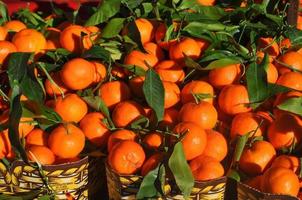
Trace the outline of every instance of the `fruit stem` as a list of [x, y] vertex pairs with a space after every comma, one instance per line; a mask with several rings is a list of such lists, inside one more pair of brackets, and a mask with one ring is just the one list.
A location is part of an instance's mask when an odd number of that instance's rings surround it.
[[[47, 192], [52, 195], [55, 195], [56, 193], [54, 189], [49, 183], [48, 177], [45, 174], [41, 164], [36, 157], [30, 150], [29, 153], [32, 157], [34, 161], [37, 165], [38, 170], [42, 180], [47, 189]], [[31, 166], [35, 168], [37, 167], [35, 166]]]
[[40, 67], [45, 74], [47, 78], [51, 83], [52, 84], [59, 90], [62, 96], [62, 98], [65, 98], [64, 93], [62, 90], [55, 82], [49, 74], [47, 70], [45, 68], [43, 64], [44, 63], [39, 63], [41, 62], [37, 63], [37, 66]]
[[3, 92], [4, 91], [0, 89], [0, 96], [3, 97], [4, 100], [9, 102], [10, 100], [8, 96]]

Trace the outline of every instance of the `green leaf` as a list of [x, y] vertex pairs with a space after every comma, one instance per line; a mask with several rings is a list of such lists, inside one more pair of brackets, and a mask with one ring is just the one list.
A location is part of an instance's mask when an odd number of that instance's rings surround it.
[[16, 86], [16, 85], [21, 88], [23, 94], [31, 100], [37, 100], [41, 102], [43, 101], [44, 94], [42, 89], [40, 85], [35, 77], [34, 72], [34, 68], [28, 66], [28, 61], [31, 55], [31, 53], [20, 53], [19, 52], [11, 54], [8, 64], [8, 69], [7, 71], [9, 79], [10, 85], [12, 87]]
[[163, 164], [161, 164], [159, 168], [159, 172], [157, 178], [156, 182], [155, 180], [155, 185], [157, 189], [158, 193], [159, 192], [163, 197], [165, 193], [164, 190], [165, 192], [166, 176], [166, 172], [165, 165]]
[[158, 197], [158, 193], [157, 189], [155, 185], [155, 183], [159, 175], [159, 169], [161, 164], [159, 164], [155, 169], [150, 171], [143, 179], [138, 192], [136, 196], [137, 199], [143, 199], [147, 198]]
[[[227, 14], [224, 10], [224, 9], [217, 6], [203, 6], [199, 5], [199, 6], [194, 7], [194, 11], [195, 9], [201, 16], [205, 16], [209, 17], [209, 18], [214, 20], [218, 20], [225, 16]], [[192, 0], [194, 1], [196, 0]]]
[[111, 63], [109, 62], [111, 61], [110, 54], [107, 50], [100, 46], [96, 45], [95, 45], [88, 50], [84, 52], [82, 56], [85, 58], [94, 59], [100, 59], [105, 62], [107, 63]]
[[[53, 109], [46, 106], [42, 103], [32, 101], [31, 100], [30, 105], [32, 105], [28, 107], [26, 103], [23, 103], [22, 106], [22, 117], [25, 117], [34, 118], [36, 122], [37, 121], [39, 126], [44, 130], [48, 128], [56, 125], [62, 123], [62, 119], [59, 114], [56, 113]], [[35, 109], [33, 111], [31, 107], [33, 105]]]
[[118, 35], [122, 29], [124, 25], [125, 18], [113, 18], [113, 20], [112, 18], [104, 28], [102, 31], [101, 37], [102, 36], [104, 38], [112, 38]]
[[225, 67], [229, 65], [237, 64], [241, 63], [239, 62], [241, 61], [236, 58], [224, 58], [222, 59], [221, 59], [213, 61], [205, 67], [204, 66], [203, 70], [212, 70], [212, 69]]
[[237, 181], [238, 182], [239, 182], [241, 178], [239, 173], [237, 173], [239, 172], [233, 169], [232, 169], [228, 171], [227, 177], [228, 177]]
[[192, 91], [192, 94], [194, 98], [196, 103], [198, 103], [202, 101], [207, 99], [211, 99], [215, 97], [211, 94], [209, 93], [193, 93]]
[[172, 24], [169, 26], [168, 27], [165, 34], [164, 41], [168, 41], [174, 39], [175, 38], [175, 34], [174, 29], [175, 29], [174, 24]]
[[290, 98], [286, 100], [281, 104], [277, 106], [280, 109], [286, 111], [302, 116], [302, 97], [292, 97], [294, 98]]
[[22, 80], [22, 81], [20, 84], [21, 89], [23, 94], [30, 100], [42, 102], [44, 101], [44, 93], [42, 88], [39, 83], [34, 74], [34, 69], [32, 66], [32, 68], [27, 70], [27, 73]]
[[287, 92], [292, 91], [292, 89], [281, 85], [273, 84], [269, 83], [268, 86], [269, 97], [273, 96], [273, 95]]
[[141, 36], [137, 26], [135, 22], [136, 21], [132, 21], [128, 24], [127, 29], [128, 27], [128, 35], [130, 39], [136, 43], [140, 51], [144, 52], [144, 53], [146, 52], [141, 41]]
[[133, 9], [138, 7], [143, 1], [144, 0], [122, 0], [121, 2], [127, 6], [128, 8], [132, 10]]
[[240, 159], [243, 151], [250, 135], [248, 132], [247, 134], [240, 136], [237, 141], [234, 154], [233, 160], [234, 162], [238, 162]]
[[163, 84], [159, 76], [154, 70], [150, 68], [150, 69], [147, 70], [146, 77], [143, 86], [143, 90], [145, 98], [148, 104], [155, 112], [157, 119], [158, 122], [162, 120], [163, 119], [164, 111], [164, 95], [165, 93]]
[[112, 128], [114, 128], [114, 122], [113, 124], [112, 120], [110, 116], [110, 113], [108, 108], [104, 102], [101, 97], [97, 96], [84, 96], [86, 97], [81, 97], [89, 106], [93, 108], [97, 111], [99, 111], [103, 113], [108, 120], [111, 127]]
[[10, 86], [13, 87], [13, 85], [20, 84], [27, 72], [27, 64], [29, 59], [31, 55], [31, 53], [23, 53], [17, 52], [11, 54], [8, 63], [8, 69], [7, 71], [9, 79]]
[[[24, 147], [23, 147], [19, 138], [19, 136], [20, 134], [18, 129], [20, 121], [22, 114], [22, 109], [20, 101], [21, 94], [18, 91], [18, 86], [16, 86], [12, 88], [12, 95], [10, 108], [9, 117], [8, 131], [9, 135], [9, 139], [13, 147], [20, 155], [22, 159], [26, 162], [28, 162], [27, 154], [26, 153]], [[18, 95], [13, 95], [16, 94]], [[16, 93], [15, 91], [16, 89]]]
[[129, 71], [138, 76], [144, 76], [146, 75], [146, 71], [141, 67], [140, 66], [132, 65], [119, 64], [119, 66], [123, 67], [124, 68]]
[[297, 29], [293, 27], [294, 28], [289, 28], [289, 30], [285, 31], [285, 37], [289, 38], [291, 42], [291, 45], [295, 46], [298, 45], [302, 45], [302, 31]]
[[53, 197], [52, 197], [48, 195], [44, 195], [40, 197], [38, 197], [38, 200], [53, 200]]
[[48, 63], [43, 62], [39, 62], [37, 63], [36, 63], [39, 68], [40, 68], [40, 65], [42, 65], [47, 72], [51, 72], [56, 71], [61, 67], [61, 65]]
[[200, 34], [200, 36], [203, 32], [204, 34], [204, 30], [213, 31], [223, 31], [230, 32], [239, 28], [239, 26], [231, 26], [225, 25], [219, 22], [213, 23], [209, 22], [207, 23], [195, 22], [191, 22], [183, 28], [183, 31], [193, 34]]
[[[257, 103], [263, 101], [267, 98], [269, 97], [268, 88], [267, 75], [266, 68], [268, 67], [269, 63], [269, 59], [267, 54], [266, 54], [263, 60], [259, 65], [255, 62], [251, 63], [246, 72], [247, 86], [249, 97], [250, 102]], [[253, 104], [251, 105], [254, 109], [255, 108], [259, 105], [257, 104]]]
[[216, 50], [212, 51], [212, 50], [208, 52], [207, 53], [206, 51], [202, 58], [202, 59], [199, 60], [199, 62], [208, 62], [210, 61], [217, 60], [226, 58], [235, 57], [233, 58], [237, 57], [231, 52], [227, 50]]
[[186, 65], [187, 67], [199, 70], [204, 70], [204, 69], [199, 63], [195, 61], [191, 58], [188, 56], [184, 55], [185, 57], [185, 61], [184, 59], [185, 63], [185, 67]]
[[2, 22], [6, 22], [10, 20], [9, 13], [8, 15], [8, 10], [6, 4], [1, 1], [0, 2], [0, 15], [2, 18]]
[[28, 28], [33, 28], [38, 30], [42, 30], [47, 26], [49, 25], [46, 23], [50, 21], [45, 21], [40, 15], [35, 12], [31, 12], [29, 8], [24, 8], [17, 12], [16, 15], [17, 15], [19, 19], [23, 19], [21, 20], [26, 24]]
[[193, 188], [194, 184], [194, 178], [192, 174], [191, 170], [185, 158], [183, 147], [181, 142], [178, 142], [174, 147], [173, 151], [170, 158], [169, 159], [168, 164], [175, 179], [177, 185], [181, 191], [184, 196], [185, 199], [189, 197]]
[[144, 116], [140, 116], [139, 118], [130, 124], [130, 128], [133, 129], [140, 129], [138, 130], [149, 127], [150, 120], [148, 120], [150, 119]]
[[86, 21], [85, 26], [90, 26], [97, 25], [106, 21], [113, 16], [119, 12], [121, 3], [121, 0], [103, 0], [97, 11]]
[[185, 57], [185, 64], [187, 67], [199, 70], [204, 70], [204, 68], [197, 62], [188, 56], [184, 55]]

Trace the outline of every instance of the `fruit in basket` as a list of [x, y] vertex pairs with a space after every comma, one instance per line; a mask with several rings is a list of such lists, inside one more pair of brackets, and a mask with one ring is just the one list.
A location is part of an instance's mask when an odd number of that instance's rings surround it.
[[282, 75], [283, 74], [287, 72], [289, 72], [293, 70], [302, 70], [302, 56], [300, 53], [293, 51], [289, 51], [287, 52], [279, 57], [278, 56], [278, 61], [276, 61], [278, 68], [279, 72], [280, 70]]
[[248, 92], [245, 86], [236, 84], [237, 85], [229, 85], [223, 88], [219, 95], [218, 99], [218, 103], [221, 110], [225, 113], [229, 115], [234, 115], [250, 111], [251, 109], [248, 104], [249, 102]]
[[249, 186], [258, 190], [261, 190], [261, 182], [263, 177], [262, 175], [258, 175], [258, 176], [253, 177], [243, 182], [245, 184]]
[[231, 126], [231, 128], [230, 132], [231, 138], [235, 138], [237, 136], [248, 134], [249, 134], [250, 137], [255, 136], [260, 136], [264, 133], [265, 129], [264, 125], [261, 123], [262, 119], [256, 114], [251, 112], [246, 112], [248, 113], [242, 113], [235, 115], [235, 116], [232, 121]]
[[[6, 108], [0, 108], [1, 116], [0, 158], [12, 160], [15, 156], [17, 138], [11, 145], [6, 127], [9, 112], [17, 111], [18, 106], [22, 106], [22, 114], [20, 126], [20, 144], [24, 146], [31, 160], [38, 161], [42, 164], [64, 164], [80, 160], [83, 155], [102, 155], [108, 153], [107, 161], [109, 166], [118, 176], [129, 176], [122, 180], [135, 180], [139, 174], [157, 181], [166, 178], [177, 184], [180, 193], [189, 195], [193, 181], [210, 181], [223, 176], [228, 169], [238, 170], [243, 182], [264, 192], [281, 193], [296, 195], [296, 175], [299, 170], [299, 159], [291, 153], [300, 150], [302, 124], [300, 108], [282, 104], [289, 98], [302, 96], [298, 91], [285, 92], [284, 86], [300, 91], [301, 76], [299, 62], [301, 50], [296, 51], [299, 41], [294, 38], [297, 32], [286, 24], [282, 24], [282, 16], [271, 12], [271, 17], [265, 18], [265, 24], [272, 25], [266, 27], [258, 26], [264, 23], [257, 6], [245, 2], [241, 5], [231, 5], [232, 9], [223, 7], [214, 0], [195, 0], [195, 7], [192, 2], [173, 2], [173, 9], [164, 1], [158, 1], [151, 10], [147, 4], [131, 4], [109, 1], [102, 2], [101, 6], [88, 10], [100, 9], [105, 15], [99, 19], [97, 13], [88, 18], [82, 15], [83, 8], [73, 14], [73, 23], [57, 14], [46, 18], [38, 13], [32, 14], [23, 10], [10, 18], [21, 19], [26, 23], [23, 28], [13, 27], [14, 21], [6, 23], [4, 17], [0, 32], [0, 44], [14, 44], [17, 48], [7, 50], [3, 55], [0, 77], [0, 102], [6, 102]], [[32, 50], [40, 55], [25, 61], [25, 57], [7, 62], [13, 52], [20, 51], [20, 46], [30, 42], [36, 33], [45, 38], [45, 47]], [[18, 35], [27, 30], [32, 30], [29, 39], [24, 42], [16, 42]], [[162, 162], [159, 173], [162, 177], [147, 174]], [[220, 11], [214, 15], [206, 15], [208, 22], [199, 20], [205, 12]], [[160, 193], [152, 182], [146, 192], [155, 191], [154, 196]], [[20, 93], [22, 102], [12, 102], [10, 98]], [[11, 24], [14, 33], [8, 33], [7, 24]], [[242, 153], [241, 158], [236, 154], [231, 162], [233, 152]], [[294, 70], [277, 62], [282, 62], [295, 68]], [[34, 67], [35, 76], [27, 76], [31, 71]], [[285, 183], [293, 186], [292, 189], [283, 187]], [[251, 17], [248, 12], [251, 8], [255, 11]], [[236, 145], [236, 141], [247, 143], [242, 145]], [[164, 91], [158, 88], [158, 84], [163, 85]], [[266, 57], [270, 63], [261, 62]], [[242, 151], [233, 150], [242, 146]], [[223, 6], [227, 7], [229, 3], [223, 2]], [[247, 20], [248, 24], [237, 22]], [[39, 42], [38, 35], [33, 42]], [[138, 27], [130, 31], [134, 24]], [[22, 65], [13, 62], [22, 61]], [[284, 150], [289, 155], [282, 155]], [[27, 124], [24, 120], [34, 122]], [[283, 176], [288, 177], [281, 182]], [[245, 137], [249, 132], [251, 137]], [[43, 64], [45, 69], [41, 70]]]
[[27, 146], [34, 145], [47, 146], [48, 140], [48, 136], [49, 136], [47, 132], [43, 131], [42, 129], [36, 128], [34, 129], [27, 135], [25, 139], [26, 143]]
[[216, 2], [216, 0], [197, 0], [198, 3], [204, 6], [214, 6]]
[[279, 52], [279, 47], [277, 43], [273, 38], [267, 37], [266, 38], [262, 37], [257, 41], [258, 49], [263, 51], [263, 52], [267, 53], [272, 56], [274, 56], [274, 57], [279, 55], [280, 51]]
[[213, 102], [214, 90], [212, 86], [208, 83], [204, 81], [198, 80], [193, 80], [185, 85], [182, 89], [181, 92], [181, 102], [184, 104], [190, 102], [195, 102], [194, 96], [193, 96], [194, 94], [199, 95], [197, 94], [202, 94], [209, 95], [204, 98], [201, 100], [211, 103]]
[[290, 88], [294, 89], [295, 90], [302, 91], [302, 74], [298, 72], [287, 72], [279, 77], [277, 81], [277, 84], [280, 85]]
[[140, 34], [142, 44], [144, 44], [153, 40], [154, 34], [154, 27], [152, 23], [148, 20], [143, 18], [140, 18], [135, 20], [135, 23]]
[[170, 60], [166, 60], [159, 62], [155, 67], [155, 71], [157, 72], [160, 77], [162, 81], [167, 81], [175, 83], [179, 83], [184, 80], [185, 74], [183, 68], [174, 61]]
[[22, 22], [18, 20], [13, 20], [6, 22], [4, 25], [5, 28], [9, 31], [18, 32], [22, 30], [27, 28], [27, 26]]
[[149, 43], [145, 43], [143, 46], [146, 52], [149, 52], [147, 53], [152, 54], [156, 56], [159, 62], [160, 61], [161, 61], [165, 59], [165, 55], [164, 52], [158, 44], [151, 42], [147, 42]]
[[[62, 81], [59, 73], [55, 73], [51, 75], [52, 81], [50, 79], [46, 79], [44, 83], [45, 90], [48, 95], [53, 97], [54, 96], [60, 96], [68, 92], [68, 88], [66, 87]], [[52, 83], [54, 82], [55, 84]]]
[[79, 155], [79, 153], [83, 150], [85, 143], [85, 136], [82, 130], [75, 126], [75, 125], [69, 123], [67, 124], [62, 124], [57, 127], [50, 133], [48, 141], [48, 145], [52, 152], [57, 156], [61, 158], [73, 158]]
[[206, 129], [211, 129], [215, 127], [217, 120], [218, 116], [217, 112], [215, 108], [211, 103], [203, 101], [201, 101], [201, 102], [197, 104], [193, 102], [190, 102], [183, 105], [180, 110], [179, 115], [179, 121], [184, 122], [193, 122], [200, 126], [201, 128]]
[[136, 173], [142, 166], [145, 160], [145, 153], [142, 147], [137, 143], [133, 141], [127, 140], [126, 141], [122, 141], [115, 145], [108, 155], [108, 162], [110, 166], [111, 166], [113, 170], [120, 174], [129, 175]]
[[99, 92], [101, 98], [104, 102], [107, 107], [111, 110], [119, 103], [126, 100], [130, 99], [131, 95], [131, 92], [129, 87], [125, 82], [121, 81], [110, 81], [112, 82], [107, 82], [101, 85]]
[[269, 64], [267, 70], [267, 79], [268, 83], [276, 83], [276, 82], [278, 79], [278, 71], [274, 64], [270, 63]]
[[[19, 132], [19, 137], [21, 138], [25, 137], [34, 129], [34, 125], [32, 125], [33, 119], [28, 117], [21, 117], [18, 130]], [[0, 117], [0, 124], [7, 123], [9, 119], [9, 110], [5, 110]]]
[[50, 165], [54, 163], [55, 161], [55, 156], [51, 150], [45, 146], [35, 145], [33, 145], [27, 148], [27, 153], [30, 161], [41, 163], [39, 164], [43, 165]]
[[14, 35], [12, 39], [12, 43], [16, 46], [18, 52], [34, 52], [35, 54], [42, 53], [46, 48], [46, 40], [42, 33], [41, 33], [34, 29], [22, 29], [22, 30], [18, 32]]
[[[77, 53], [78, 54], [87, 49], [91, 48], [92, 44], [90, 37], [90, 31], [85, 28], [85, 27], [78, 25], [68, 25], [67, 27], [63, 29], [60, 35], [60, 42], [61, 46], [71, 52]], [[83, 37], [82, 35], [83, 33]]]
[[157, 153], [152, 155], [144, 162], [144, 163], [141, 169], [141, 175], [144, 176], [148, 174], [151, 170], [155, 169], [158, 165], [164, 158], [163, 154]]
[[256, 176], [254, 175], [259, 175], [265, 171], [271, 164], [276, 156], [276, 152], [273, 146], [273, 145], [266, 141], [257, 141], [250, 145], [252, 146], [247, 146], [242, 153], [239, 163], [239, 166], [242, 171], [249, 175]]
[[134, 50], [129, 53], [129, 54], [125, 56], [124, 63], [126, 65], [134, 65], [139, 67], [145, 70], [146, 70], [150, 67], [154, 67], [158, 62], [158, 58], [154, 54], [146, 53], [136, 50]]
[[0, 41], [0, 64], [3, 64], [6, 60], [7, 62], [7, 58], [8, 58], [10, 53], [16, 52], [17, 50], [16, 46], [12, 43], [8, 41]]
[[199, 156], [190, 161], [190, 167], [194, 176], [195, 180], [200, 181], [207, 181], [222, 177], [224, 174], [224, 169], [223, 167], [217, 159], [210, 157], [202, 155], [200, 156]]
[[125, 129], [120, 129], [122, 130], [118, 130], [110, 134], [108, 141], [107, 148], [108, 146], [108, 152], [111, 152], [112, 149], [115, 145], [124, 140], [130, 140], [134, 141], [135, 140], [137, 135], [132, 131]]
[[143, 139], [143, 143], [146, 144], [147, 148], [157, 150], [155, 149], [159, 148], [163, 141], [163, 139], [160, 133], [156, 132], [154, 132], [147, 134]]
[[194, 39], [190, 38], [184, 38], [169, 47], [169, 58], [178, 62], [181, 64], [184, 64], [185, 55], [193, 59], [198, 59], [201, 53], [201, 49], [197, 42]]
[[104, 147], [106, 144], [110, 134], [110, 132], [107, 127], [106, 124], [103, 123], [104, 118], [105, 118], [102, 113], [98, 112], [91, 112], [87, 114], [86, 114], [79, 123], [80, 127], [88, 140], [94, 144], [100, 147]]
[[96, 70], [95, 69], [95, 65], [88, 61], [82, 58], [75, 58], [71, 60], [70, 60], [64, 64], [60, 72], [60, 76], [62, 81], [69, 89], [74, 90], [79, 90], [84, 89], [91, 85], [94, 82]]
[[143, 107], [134, 101], [123, 101], [116, 105], [112, 113], [112, 119], [114, 123], [117, 127], [126, 127], [130, 125], [135, 121], [141, 117], [145, 115]]
[[207, 142], [207, 136], [205, 131], [198, 125], [192, 122], [181, 122], [175, 126], [174, 131], [177, 134], [182, 135], [180, 134], [185, 134], [184, 138], [181, 141], [181, 142], [183, 146], [184, 153], [187, 160], [191, 160], [202, 154], [206, 146]]
[[164, 93], [164, 107], [165, 109], [170, 108], [176, 105], [180, 100], [180, 90], [177, 84], [171, 82], [163, 81]]
[[301, 134], [300, 134], [302, 130], [301, 121], [298, 117], [292, 114], [284, 113], [277, 117], [273, 123], [269, 126], [267, 134], [268, 140], [276, 149], [289, 148], [294, 145], [300, 143], [301, 139]]
[[105, 65], [101, 63], [96, 61], [92, 61], [92, 64], [94, 64], [95, 70], [94, 78], [93, 83], [96, 84], [97, 84], [102, 81], [106, 78], [107, 71]]
[[209, 73], [209, 83], [214, 87], [218, 89], [220, 89], [227, 85], [237, 83], [240, 78], [241, 74], [241, 69], [240, 64], [232, 64], [234, 65], [229, 65], [224, 67], [212, 69]]
[[0, 41], [6, 40], [8, 33], [7, 29], [5, 27], [1, 26], [0, 27]]
[[227, 155], [228, 153], [228, 146], [227, 141], [224, 136], [220, 133], [214, 130], [210, 129], [209, 129], [207, 130], [206, 131], [207, 139], [207, 143], [202, 155], [214, 158], [221, 162]]
[[292, 170], [281, 167], [272, 167], [265, 172], [261, 181], [261, 188], [263, 192], [271, 193], [276, 194], [284, 194], [288, 195], [297, 196], [300, 188], [299, 180], [298, 177]]
[[143, 89], [143, 85], [145, 80], [145, 76], [135, 76], [130, 79], [128, 83], [130, 88], [133, 95], [138, 97], [143, 98], [144, 96]]
[[[166, 24], [160, 22], [156, 29], [155, 34], [155, 40], [158, 45], [162, 48], [166, 50], [169, 50], [170, 47], [178, 41], [176, 39], [172, 39], [168, 41], [166, 41], [164, 40], [166, 35], [167, 28]], [[178, 24], [177, 23], [173, 23], [174, 29], [175, 32], [178, 28]]]
[[173, 129], [174, 127], [178, 122], [178, 116], [179, 112], [177, 108], [171, 107], [171, 108], [165, 109], [163, 119], [159, 124], [160, 129], [161, 128], [165, 128], [163, 129], [168, 128]]
[[83, 100], [76, 94], [67, 94], [64, 98], [62, 97], [58, 97], [55, 102], [54, 105], [54, 110], [61, 116], [64, 121], [69, 122], [78, 122], [87, 114], [88, 110], [87, 104], [86, 104], [84, 100]]
[[273, 162], [271, 166], [272, 167], [281, 167], [289, 169], [293, 171], [293, 172], [297, 172], [300, 166], [300, 162], [298, 158], [296, 156], [286, 155], [281, 155], [277, 157], [276, 157]]
[[14, 156], [14, 154], [12, 148], [11, 143], [9, 139], [8, 132], [7, 128], [6, 130], [0, 132], [0, 156], [1, 160], [3, 158], [13, 158]]

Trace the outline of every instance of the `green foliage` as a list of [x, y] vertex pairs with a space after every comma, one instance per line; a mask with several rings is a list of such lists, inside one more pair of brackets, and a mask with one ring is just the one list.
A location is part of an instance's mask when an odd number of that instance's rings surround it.
[[175, 179], [177, 185], [181, 191], [185, 199], [189, 197], [191, 193], [192, 189], [194, 185], [194, 178], [190, 168], [185, 158], [183, 147], [181, 142], [178, 142], [174, 147], [171, 157], [169, 159], [168, 164], [171, 171], [172, 172]]
[[149, 106], [154, 110], [156, 115], [157, 121], [161, 121], [163, 119], [164, 111], [164, 89], [163, 84], [159, 76], [154, 70], [150, 68], [147, 72], [145, 81], [144, 82], [143, 86], [143, 90], [145, 97], [146, 100]]
[[296, 114], [300, 116], [302, 116], [302, 97], [292, 97], [294, 98], [290, 98], [286, 100], [281, 104], [277, 106], [279, 109], [290, 112]]
[[121, 0], [104, 0], [99, 7], [95, 13], [86, 21], [85, 25], [87, 26], [91, 26], [100, 24], [107, 21], [110, 18], [119, 12], [120, 8]]

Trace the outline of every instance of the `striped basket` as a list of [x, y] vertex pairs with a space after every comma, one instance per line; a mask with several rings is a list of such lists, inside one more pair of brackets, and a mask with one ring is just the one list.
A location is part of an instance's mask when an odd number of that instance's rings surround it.
[[237, 187], [237, 199], [240, 200], [300, 200], [297, 198], [292, 196], [284, 195], [275, 195], [267, 193], [260, 192], [260, 191], [245, 184], [238, 182]]
[[[66, 194], [69, 194], [78, 200], [83, 200], [94, 199], [93, 197], [98, 195], [98, 192], [106, 190], [106, 188], [99, 188], [106, 186], [102, 170], [101, 166], [104, 166], [103, 161], [98, 158], [90, 158], [86, 157], [76, 162], [65, 164], [43, 166], [43, 173], [47, 179], [49, 187], [56, 193], [56, 199], [66, 199]], [[38, 169], [28, 165], [22, 161], [14, 161], [9, 169], [2, 163], [0, 163], [0, 192], [4, 194], [14, 194], [33, 191], [32, 190], [42, 190], [46, 187]]]
[[[109, 196], [109, 200], [134, 200], [135, 196], [139, 189], [140, 185], [142, 181], [142, 176], [133, 175], [125, 176], [119, 175], [112, 170], [108, 164], [106, 164], [106, 172], [108, 188]], [[200, 182], [195, 182], [195, 185], [192, 191], [190, 199], [193, 200], [224, 200], [226, 187], [226, 183], [227, 177], [224, 177], [210, 181]], [[183, 200], [183, 196], [171, 191], [178, 191], [168, 184], [164, 188], [168, 200]], [[157, 198], [160, 199], [162, 198]]]

